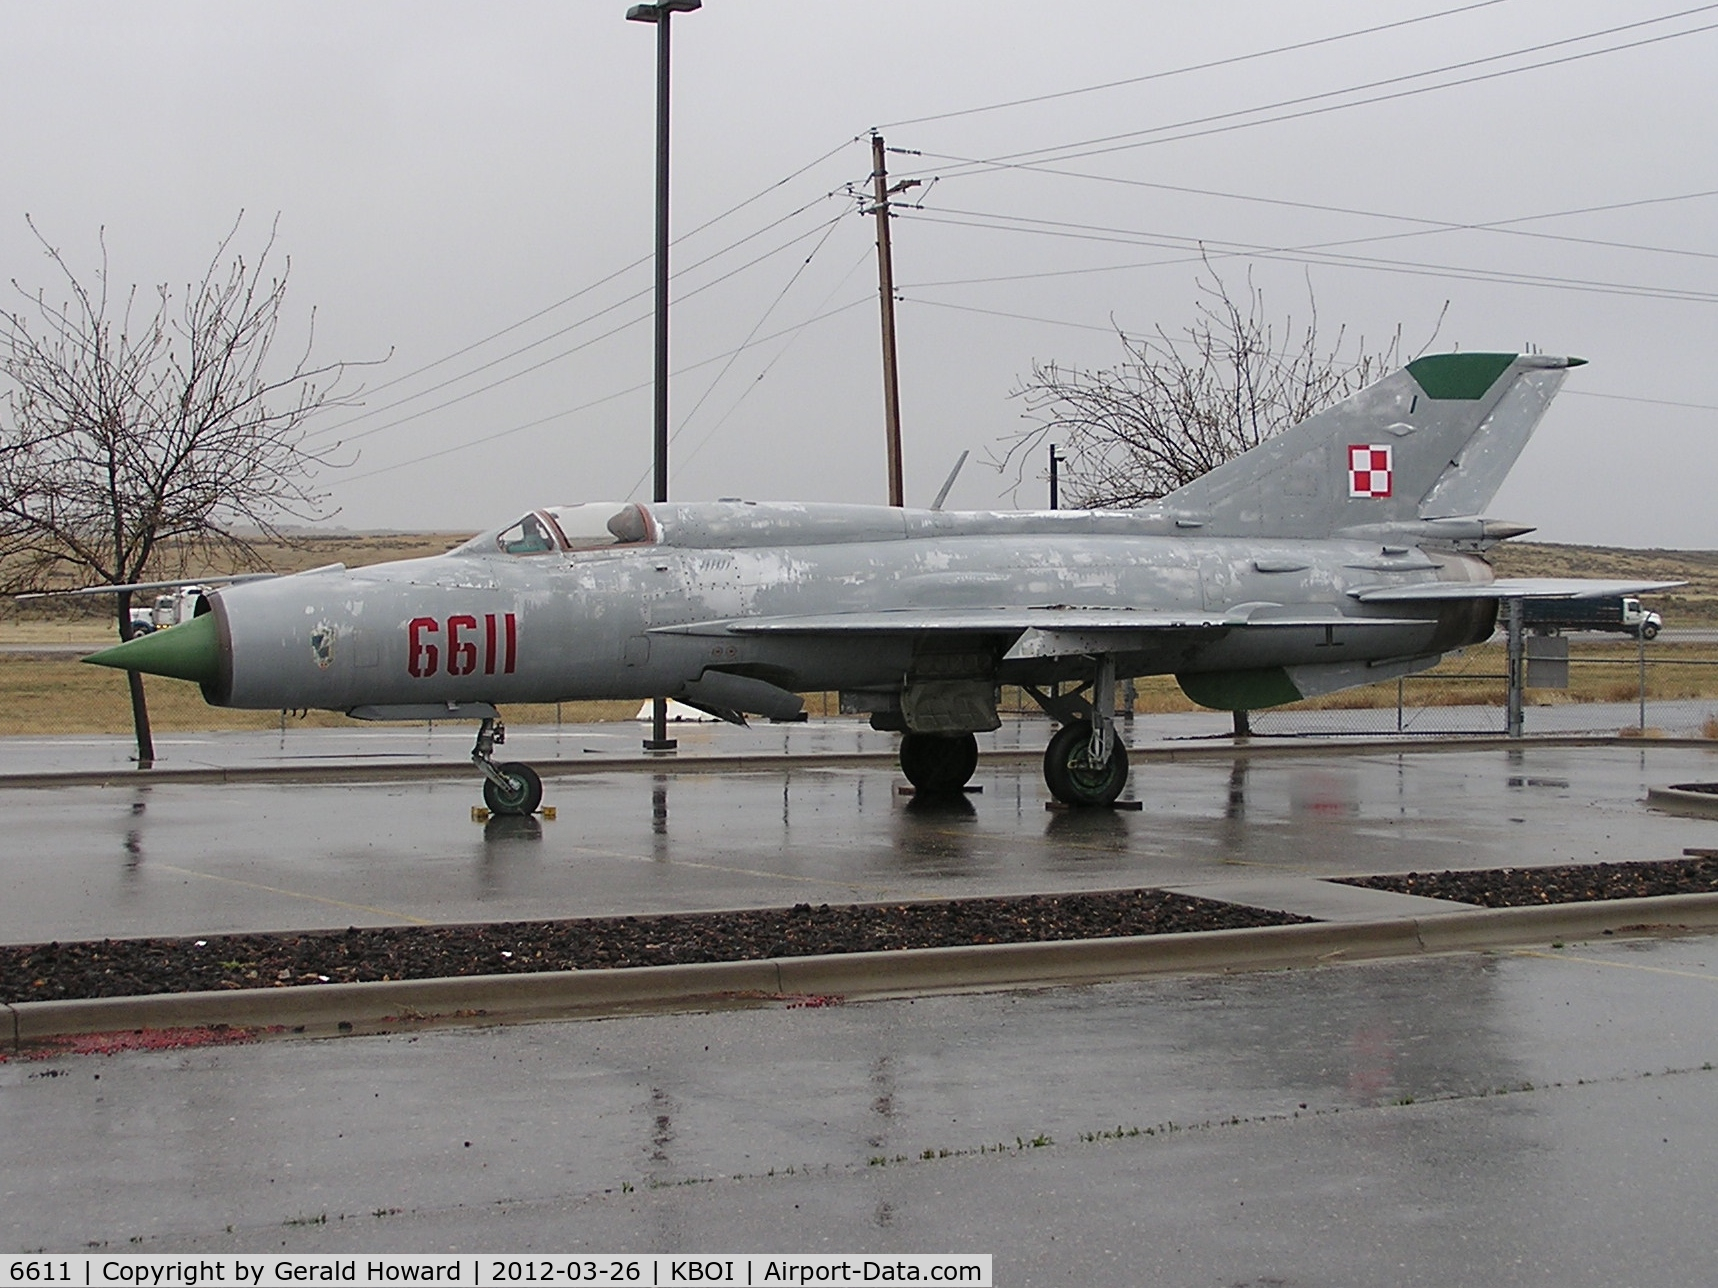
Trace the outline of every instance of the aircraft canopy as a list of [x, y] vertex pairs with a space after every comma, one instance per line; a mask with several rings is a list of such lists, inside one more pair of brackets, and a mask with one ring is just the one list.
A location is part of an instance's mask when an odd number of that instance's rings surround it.
[[505, 554], [528, 555], [567, 550], [586, 550], [651, 541], [654, 535], [650, 519], [643, 507], [635, 503], [611, 502], [588, 502], [566, 506], [547, 507], [530, 512], [515, 523], [501, 530], [494, 539], [495, 547]]

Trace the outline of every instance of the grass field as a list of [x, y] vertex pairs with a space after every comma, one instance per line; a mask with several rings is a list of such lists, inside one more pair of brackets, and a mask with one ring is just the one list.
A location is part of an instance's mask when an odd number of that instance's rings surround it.
[[[129, 733], [130, 709], [123, 674], [82, 665], [74, 657], [0, 653], [0, 735], [35, 733]], [[1689, 581], [1687, 589], [1647, 600], [1665, 616], [1667, 627], [1718, 624], [1718, 552], [1640, 551], [1510, 542], [1493, 553], [1500, 576], [1579, 576]], [[111, 604], [103, 599], [0, 604], [0, 645], [104, 645], [116, 639]], [[279, 571], [296, 571], [338, 562], [353, 566], [439, 553], [464, 540], [464, 534], [323, 534], [269, 549], [270, 565]], [[1634, 701], [1638, 695], [1638, 661], [1634, 641], [1602, 637], [1575, 637], [1570, 690], [1528, 692], [1531, 703]], [[1434, 689], [1440, 704], [1501, 703], [1505, 662], [1501, 645], [1488, 644], [1446, 659], [1435, 671], [1408, 680], [1414, 701], [1425, 704]], [[161, 731], [280, 729], [282, 713], [234, 711], [206, 706], [194, 685], [150, 677], [145, 682], [154, 726]], [[1648, 697], [1655, 699], [1718, 697], [1718, 646], [1660, 641], [1649, 646]], [[507, 708], [506, 717], [514, 724], [627, 720], [636, 715], [637, 703], [609, 702]], [[1143, 713], [1197, 711], [1170, 676], [1137, 680], [1136, 710]], [[1392, 681], [1294, 705], [1308, 708], [1395, 707], [1397, 686]], [[336, 727], [360, 725], [335, 712], [285, 716], [286, 727]], [[808, 708], [817, 715], [838, 709], [832, 695], [809, 695]], [[1004, 710], [1036, 710], [1034, 703], [1012, 690], [1004, 693]]]

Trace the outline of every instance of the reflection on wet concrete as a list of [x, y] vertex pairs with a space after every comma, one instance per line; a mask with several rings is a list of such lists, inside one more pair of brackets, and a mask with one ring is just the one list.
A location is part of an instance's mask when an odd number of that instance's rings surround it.
[[976, 876], [973, 841], [979, 810], [967, 794], [935, 794], [918, 794], [901, 799], [890, 821], [899, 873], [917, 879], [947, 880]]
[[506, 815], [493, 815], [484, 822], [483, 832], [486, 844], [492, 847], [521, 842], [540, 842], [543, 837], [542, 823], [534, 816]]
[[1108, 809], [1045, 810], [1044, 837], [1052, 844], [1051, 861], [1058, 872], [1090, 867], [1095, 862], [1111, 863], [1128, 848], [1130, 837], [1128, 812]]
[[144, 861], [144, 839], [148, 800], [152, 787], [140, 786], [133, 789], [133, 798], [130, 803], [122, 846], [122, 866], [126, 884], [135, 890], [141, 867]]
[[652, 777], [651, 801], [651, 824], [653, 834], [657, 836], [667, 836], [669, 814], [668, 791], [668, 776], [659, 774]]
[[1244, 823], [1246, 816], [1246, 787], [1248, 771], [1251, 761], [1245, 757], [1237, 757], [1231, 766], [1227, 788], [1227, 799], [1223, 818], [1234, 823]]
[[[559, 820], [469, 822], [472, 780], [320, 786], [155, 784], [143, 789], [80, 788], [0, 791], [0, 942], [345, 925], [339, 906], [382, 910], [367, 919], [487, 920], [1086, 889], [1193, 884], [1253, 870], [1267, 876], [1319, 876], [1668, 857], [1711, 842], [1709, 823], [1650, 812], [1642, 804], [1648, 784], [1713, 778], [1718, 757], [1698, 748], [1532, 748], [1511, 751], [1398, 753], [1138, 762], [1129, 789], [1141, 811], [1049, 811], [1036, 760], [980, 764], [981, 793], [938, 802], [895, 794], [901, 779], [892, 766], [819, 766], [706, 775], [666, 767], [549, 780]], [[144, 861], [171, 855], [174, 873]]]
[[1345, 768], [1331, 767], [1296, 769], [1292, 776], [1290, 787], [1290, 805], [1294, 815], [1309, 819], [1330, 820], [1351, 818], [1360, 812], [1360, 802], [1357, 775]]

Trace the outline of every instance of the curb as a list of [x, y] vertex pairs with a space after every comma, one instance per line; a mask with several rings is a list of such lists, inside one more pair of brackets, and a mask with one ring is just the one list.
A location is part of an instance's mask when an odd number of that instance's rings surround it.
[[1673, 785], [1666, 787], [1649, 787], [1646, 802], [1649, 807], [1684, 816], [1707, 817], [1718, 816], [1718, 794], [1691, 790]]
[[[1136, 764], [1303, 755], [1364, 755], [1405, 752], [1460, 752], [1519, 749], [1530, 746], [1571, 747], [1602, 746], [1715, 747], [1718, 743], [1706, 738], [1627, 738], [1612, 734], [1565, 734], [1512, 739], [1493, 735], [1450, 735], [1419, 738], [1289, 739], [1264, 744], [1224, 740], [1184, 745], [1152, 744], [1129, 749], [1130, 760]], [[103, 769], [0, 775], [0, 790], [86, 786], [133, 786], [141, 784], [320, 783], [478, 779], [469, 760], [404, 764], [364, 763], [146, 769], [111, 767]], [[682, 759], [636, 756], [530, 762], [543, 779], [618, 772], [719, 773], [805, 767], [896, 764], [896, 751], [789, 754], [749, 753], [694, 756]], [[1039, 763], [1043, 751], [1023, 748], [981, 751], [980, 763]]]
[[1467, 911], [1371, 922], [1327, 923], [1106, 939], [955, 947], [672, 966], [396, 981], [6, 1004], [12, 1049], [51, 1038], [93, 1033], [214, 1026], [287, 1028], [308, 1034], [388, 1030], [424, 1024], [486, 1024], [785, 1002], [1100, 982], [1160, 973], [1249, 971], [1303, 967], [1433, 953], [1483, 950], [1611, 933], [1641, 936], [1718, 928], [1718, 893]]

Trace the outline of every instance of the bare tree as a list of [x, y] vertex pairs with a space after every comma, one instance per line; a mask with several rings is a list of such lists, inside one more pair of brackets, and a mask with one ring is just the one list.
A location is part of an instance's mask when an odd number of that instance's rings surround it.
[[1245, 294], [1238, 300], [1207, 260], [1194, 322], [1174, 337], [1160, 326], [1151, 336], [1135, 337], [1117, 330], [1125, 355], [1113, 368], [1071, 369], [1054, 362], [1034, 363], [1030, 377], [1012, 390], [1032, 424], [1009, 436], [995, 466], [1021, 477], [1041, 445], [1055, 443], [1069, 500], [1078, 507], [1133, 507], [1155, 500], [1384, 375], [1399, 364], [1400, 326], [1381, 351], [1369, 351], [1363, 337], [1351, 345], [1345, 327], [1327, 348], [1320, 340], [1316, 307], [1308, 284], [1308, 319], [1303, 325], [1286, 316], [1280, 326], [1268, 319], [1262, 292], [1249, 277]]
[[[278, 523], [319, 516], [325, 497], [313, 489], [313, 470], [327, 461], [305, 443], [305, 422], [336, 402], [335, 391], [349, 364], [313, 362], [314, 312], [298, 351], [280, 361], [273, 352], [282, 322], [291, 260], [274, 269], [275, 229], [252, 260], [236, 247], [241, 218], [220, 242], [201, 279], [177, 293], [166, 284], [145, 292], [111, 283], [105, 237], [95, 278], [87, 284], [31, 222], [30, 226], [59, 276], [60, 291], [14, 287], [25, 303], [0, 313], [0, 372], [10, 382], [0, 406], [0, 548], [12, 589], [60, 587], [73, 580], [118, 585], [175, 576], [218, 555], [257, 562], [256, 540], [279, 537]], [[140, 676], [129, 674], [140, 764], [153, 762], [153, 748]], [[128, 635], [131, 592], [117, 593], [118, 632]]]

